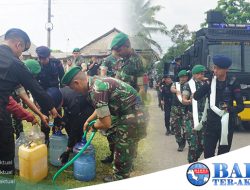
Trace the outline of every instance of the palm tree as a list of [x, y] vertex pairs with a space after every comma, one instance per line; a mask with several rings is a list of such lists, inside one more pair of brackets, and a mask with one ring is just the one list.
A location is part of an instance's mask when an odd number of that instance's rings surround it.
[[151, 5], [151, 0], [131, 0], [130, 2], [129, 19], [129, 23], [131, 27], [132, 35], [137, 37], [143, 40], [147, 44], [151, 47], [152, 46], [157, 48], [160, 52], [161, 54], [162, 50], [161, 47], [154, 39], [153, 41], [151, 34], [155, 33], [159, 33], [158, 32], [163, 34], [168, 35], [168, 34], [167, 28], [164, 23], [155, 19], [155, 17], [156, 13], [162, 9], [162, 7], [158, 5], [154, 6]]

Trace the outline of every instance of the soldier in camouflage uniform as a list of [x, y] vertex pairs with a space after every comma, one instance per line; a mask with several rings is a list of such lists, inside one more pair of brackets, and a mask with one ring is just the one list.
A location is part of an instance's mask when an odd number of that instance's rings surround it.
[[[188, 82], [183, 85], [182, 98], [183, 99], [182, 103], [189, 106], [188, 112], [185, 116], [184, 120], [186, 137], [189, 146], [188, 155], [188, 162], [191, 163], [198, 161], [199, 158], [203, 152], [204, 148], [203, 146], [204, 144], [204, 131], [205, 123], [203, 123], [203, 128], [195, 130], [194, 129], [193, 111], [194, 109], [192, 106], [192, 98], [193, 94], [191, 91], [190, 82], [192, 79], [193, 80], [197, 91], [203, 84], [202, 79], [203, 81], [204, 75], [205, 67], [201, 65], [197, 65], [193, 67], [192, 72], [193, 78]], [[205, 102], [206, 98], [202, 98], [201, 100], [197, 101], [198, 109], [198, 117], [199, 121], [201, 120], [205, 105]]]
[[171, 110], [171, 121], [170, 125], [171, 125], [174, 131], [176, 140], [179, 146], [177, 150], [181, 152], [184, 149], [186, 142], [185, 134], [184, 129], [184, 118], [185, 114], [187, 111], [187, 106], [183, 105], [182, 103], [182, 99], [181, 92], [183, 91], [183, 87], [184, 85], [188, 80], [188, 73], [186, 70], [182, 70], [178, 73], [179, 81], [181, 82], [174, 82], [171, 87], [171, 92], [174, 94], [173, 99]]
[[135, 142], [138, 142], [141, 137], [144, 137], [145, 134], [140, 133], [142, 128], [145, 126], [143, 114], [140, 109], [141, 102], [140, 97], [135, 89], [126, 83], [114, 78], [108, 77], [101, 77], [97, 76], [93, 77], [89, 77], [83, 72], [82, 72], [80, 67], [74, 67], [66, 73], [62, 80], [62, 83], [70, 86], [74, 90], [84, 94], [88, 94], [95, 108], [95, 112], [88, 118], [84, 126], [86, 128], [88, 123], [93, 119], [97, 119], [97, 121], [93, 127], [97, 129], [109, 129], [111, 126], [111, 115], [117, 116], [115, 137], [114, 160], [114, 166], [113, 164], [114, 174], [111, 176], [106, 176], [103, 181], [108, 182], [128, 178], [130, 174], [133, 161], [137, 146], [135, 146]]
[[74, 66], [80, 66], [81, 68], [81, 64], [84, 63], [84, 60], [80, 53], [80, 49], [78, 48], [74, 48], [72, 53], [73, 55], [73, 57], [72, 62]]
[[[122, 33], [118, 33], [113, 39], [111, 43], [111, 48], [112, 54], [108, 57], [106, 59], [103, 64], [108, 67], [108, 73], [106, 74], [114, 76], [115, 73], [116, 75], [115, 77], [129, 84], [139, 92], [140, 94], [143, 93], [143, 65], [141, 60], [139, 56], [131, 49], [130, 42], [127, 35], [126, 35]], [[104, 163], [111, 163], [113, 160], [114, 144], [114, 140], [115, 138], [113, 137], [115, 133], [116, 127], [113, 127], [107, 131], [107, 137], [109, 144], [111, 155], [108, 156], [101, 161]], [[112, 126], [116, 126], [116, 117], [112, 115]], [[136, 146], [138, 146], [137, 144], [136, 142]], [[136, 157], [136, 152], [135, 155]]]
[[115, 77], [117, 70], [117, 65], [121, 65], [120, 64], [119, 62], [123, 60], [118, 56], [114, 50], [112, 50], [112, 52], [109, 56], [102, 60], [101, 65], [102, 66], [103, 66], [107, 67], [107, 71], [106, 76], [111, 77]]
[[112, 41], [111, 45], [111, 49], [115, 51], [117, 55], [124, 59], [122, 61], [118, 66], [118, 71], [116, 74], [116, 78], [117, 78], [129, 84], [134, 88], [141, 94], [143, 90], [143, 76], [144, 72], [142, 60], [140, 59], [139, 55], [135, 53], [133, 49], [131, 47], [130, 42], [127, 35], [126, 35], [122, 33], [118, 33], [114, 38]]

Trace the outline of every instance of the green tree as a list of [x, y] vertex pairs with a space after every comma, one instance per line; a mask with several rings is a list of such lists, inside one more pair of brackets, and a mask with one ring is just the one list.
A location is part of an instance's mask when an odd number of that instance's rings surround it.
[[229, 23], [244, 24], [249, 23], [250, 19], [250, 3], [245, 1], [246, 0], [219, 0], [218, 3], [217, 7], [214, 9], [220, 11], [224, 14], [226, 18], [226, 22]]
[[143, 40], [150, 47], [154, 47], [158, 49], [161, 54], [162, 50], [162, 49], [160, 45], [152, 38], [152, 34], [160, 32], [159, 33], [167, 35], [168, 33], [167, 28], [164, 23], [160, 21], [155, 18], [156, 13], [160, 11], [162, 7], [158, 5], [153, 5], [151, 4], [151, 0], [131, 0], [130, 3], [130, 7], [128, 11], [129, 21], [130, 28], [134, 36], [138, 37], [138, 38]]
[[165, 54], [161, 60], [161, 61], [157, 66], [157, 73], [163, 73], [164, 65], [165, 64], [172, 62], [175, 58], [181, 56], [188, 47], [194, 42], [194, 38], [195, 34], [194, 32], [190, 32], [187, 25], [183, 25], [177, 24], [170, 30], [169, 35], [173, 44], [172, 46], [168, 48], [167, 53]]
[[[214, 10], [219, 11], [221, 11], [225, 17], [225, 19], [226, 23], [231, 24], [244, 24], [249, 23], [250, 19], [250, 2], [248, 2], [245, 0], [219, 0], [217, 6]], [[202, 23], [201, 26], [203, 27], [207, 25], [207, 21], [204, 22], [206, 23]]]

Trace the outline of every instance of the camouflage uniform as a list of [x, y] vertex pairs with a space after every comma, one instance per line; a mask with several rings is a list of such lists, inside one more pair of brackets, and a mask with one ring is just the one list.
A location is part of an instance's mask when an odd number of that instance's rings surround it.
[[80, 66], [81, 68], [81, 64], [84, 63], [84, 59], [81, 55], [77, 56], [79, 57], [73, 58], [72, 62], [74, 66]]
[[[107, 76], [110, 77], [115, 77], [117, 70], [117, 66], [119, 62], [117, 61], [119, 61], [116, 57], [111, 54], [109, 56], [102, 60], [101, 65], [102, 66], [106, 66], [107, 68]], [[115, 132], [116, 128], [113, 126], [116, 126], [117, 118], [116, 116], [111, 116], [112, 124], [112, 128], [108, 129], [105, 133], [105, 136], [107, 136], [107, 139], [109, 143], [109, 148], [111, 153], [110, 157], [112, 160], [114, 155], [115, 139]], [[108, 157], [105, 159], [108, 159], [109, 155]]]
[[139, 91], [138, 85], [143, 85], [143, 76], [144, 72], [142, 60], [140, 59], [139, 55], [134, 52], [133, 51], [132, 55], [126, 58], [123, 58], [123, 60], [118, 66], [118, 71], [116, 74], [116, 78], [117, 78], [129, 84], [138, 91]]
[[101, 66], [106, 66], [107, 68], [107, 76], [111, 77], [115, 77], [117, 69], [116, 67], [117, 63], [118, 61], [119, 63], [119, 59], [118, 59], [114, 56], [112, 54], [110, 55], [104, 59], [102, 61]]
[[141, 132], [140, 127], [144, 127], [143, 122], [139, 124], [139, 118], [140, 109], [138, 100], [140, 99], [136, 90], [129, 85], [119, 80], [109, 77], [100, 77], [96, 76], [89, 79], [89, 94], [97, 113], [97, 115], [100, 119], [106, 116], [112, 115], [117, 117], [116, 126], [114, 126], [115, 130], [114, 141], [115, 141], [114, 150], [114, 162], [113, 166], [115, 179], [123, 179], [129, 177], [136, 149], [135, 143], [145, 134], [138, 134]]
[[[192, 107], [193, 106], [189, 106], [189, 108], [187, 114], [185, 114], [184, 121], [185, 131], [186, 135], [186, 139], [188, 143], [189, 147], [188, 154], [188, 162], [191, 163], [198, 161], [199, 158], [203, 152], [204, 148], [204, 131], [205, 123], [200, 131], [193, 130], [194, 126], [193, 122]], [[199, 122], [202, 116], [205, 104], [205, 97], [198, 101], [197, 100], [198, 108], [198, 114]], [[192, 93], [188, 82], [184, 84], [182, 94], [188, 97], [190, 97]], [[202, 86], [202, 82], [201, 82], [194, 80], [196, 85], [196, 90], [197, 90]]]
[[[184, 148], [186, 140], [185, 135], [184, 118], [185, 114], [187, 111], [187, 106], [184, 106], [178, 99], [176, 95], [174, 95], [172, 104], [171, 113], [171, 122], [170, 124], [173, 129], [175, 134], [176, 142], [177, 142], [179, 146], [183, 146], [183, 148]], [[183, 89], [184, 84], [180, 84], [181, 91], [182, 93]], [[176, 88], [176, 83], [173, 83], [172, 86]]]
[[[112, 72], [109, 73], [116, 73], [116, 78], [117, 78], [129, 84], [138, 91], [139, 91], [139, 89], [138, 85], [143, 85], [143, 73], [144, 75], [143, 69], [143, 65], [141, 60], [139, 56], [134, 51], [131, 56], [126, 58], [122, 59], [119, 61], [114, 62], [115, 57], [111, 55], [110, 56], [106, 58], [106, 66], [111, 65], [112, 65]], [[115, 132], [115, 128], [107, 131], [107, 136], [109, 143], [111, 153], [111, 155], [113, 151], [112, 148], [114, 143], [113, 139], [114, 139]], [[116, 124], [115, 120], [116, 120], [115, 116], [112, 116], [112, 126], [113, 128]], [[137, 153], [133, 154], [136, 158]], [[138, 143], [135, 143], [135, 146], [138, 146]], [[113, 62], [112, 64], [111, 64], [112, 60]], [[143, 111], [146, 112], [146, 110]]]

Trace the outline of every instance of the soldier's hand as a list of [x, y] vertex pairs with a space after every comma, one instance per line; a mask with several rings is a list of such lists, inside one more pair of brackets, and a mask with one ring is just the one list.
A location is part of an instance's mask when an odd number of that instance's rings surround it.
[[49, 118], [45, 115], [42, 114], [40, 117], [41, 121], [45, 124], [46, 127], [50, 127], [48, 125], [49, 121]]
[[50, 114], [51, 114], [53, 118], [58, 118], [56, 117], [62, 118], [62, 116], [60, 116], [60, 115], [55, 108], [53, 108], [50, 110]]
[[63, 152], [60, 156], [59, 160], [61, 161], [62, 165], [66, 164], [68, 161], [70, 153], [69, 151], [64, 151], [66, 152]]
[[38, 121], [34, 115], [34, 118], [32, 122], [31, 121], [32, 125], [40, 124], [38, 122]]
[[164, 101], [161, 101], [161, 104], [164, 105]]
[[86, 121], [84, 124], [83, 129], [84, 131], [88, 130], [89, 126], [88, 128], [89, 121]]
[[180, 91], [176, 91], [176, 94], [177, 96], [182, 94], [181, 93]]
[[201, 80], [204, 82], [210, 81], [209, 80], [209, 78], [203, 76]]

